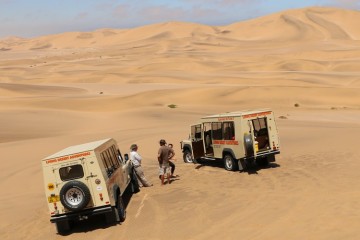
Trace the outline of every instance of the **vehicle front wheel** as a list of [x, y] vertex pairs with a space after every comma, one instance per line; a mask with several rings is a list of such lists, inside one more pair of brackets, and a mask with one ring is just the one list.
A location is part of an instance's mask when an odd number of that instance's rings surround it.
[[183, 159], [185, 163], [193, 163], [193, 159], [192, 154], [190, 151], [191, 150], [185, 150], [183, 154]]
[[224, 163], [224, 166], [226, 170], [231, 171], [235, 171], [238, 167], [235, 160], [234, 159], [230, 154], [226, 154], [223, 159]]

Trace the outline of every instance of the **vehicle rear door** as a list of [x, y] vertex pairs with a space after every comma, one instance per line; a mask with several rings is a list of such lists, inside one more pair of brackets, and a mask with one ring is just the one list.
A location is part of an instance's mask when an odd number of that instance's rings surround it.
[[204, 156], [205, 155], [204, 148], [204, 143], [203, 136], [202, 131], [203, 133], [202, 124], [191, 125], [191, 132], [192, 148], [194, 159], [197, 159]]
[[266, 117], [260, 117], [262, 118], [257, 118], [252, 120], [254, 133], [254, 137], [257, 142], [258, 146], [257, 147], [259, 152], [264, 151], [270, 149], [269, 135], [268, 128], [268, 118]]
[[254, 128], [252, 120], [249, 120], [247, 121], [248, 131], [245, 131], [246, 133], [244, 137], [246, 139], [244, 139], [246, 154], [248, 157], [252, 156], [255, 158], [256, 158], [257, 152], [257, 148], [254, 135]]

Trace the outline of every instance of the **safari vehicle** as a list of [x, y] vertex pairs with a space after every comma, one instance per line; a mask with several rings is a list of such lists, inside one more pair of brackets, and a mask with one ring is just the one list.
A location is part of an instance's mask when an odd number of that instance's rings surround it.
[[275, 161], [275, 155], [280, 153], [280, 146], [278, 133], [273, 112], [267, 108], [263, 110], [251, 110], [235, 112], [231, 112], [203, 117], [199, 123], [191, 126], [191, 132], [188, 140], [181, 141], [181, 146], [183, 153], [183, 158], [186, 163], [195, 162], [202, 160], [220, 160], [224, 162], [225, 169], [230, 171], [241, 170], [246, 170], [256, 164], [265, 165]]
[[126, 153], [124, 159], [114, 139], [105, 139], [102, 140], [69, 147], [43, 159], [42, 163], [46, 198], [50, 212], [50, 221], [56, 224], [57, 231], [61, 234], [70, 230], [70, 223], [86, 219], [91, 216], [100, 214], [104, 214], [107, 222], [121, 222], [125, 220], [126, 216], [126, 211], [123, 202], [123, 197], [125, 193], [139, 191], [137, 180], [134, 174], [133, 167]]

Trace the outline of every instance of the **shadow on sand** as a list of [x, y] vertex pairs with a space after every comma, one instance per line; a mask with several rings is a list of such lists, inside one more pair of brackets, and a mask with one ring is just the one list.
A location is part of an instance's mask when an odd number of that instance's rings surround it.
[[[280, 165], [276, 163], [269, 163], [268, 165], [264, 166], [263, 166], [256, 164], [252, 165], [254, 166], [248, 167], [247, 169], [237, 172], [247, 172], [249, 175], [254, 174], [258, 174], [258, 171], [260, 171], [263, 169], [276, 168], [280, 167]], [[202, 161], [197, 163], [199, 164], [196, 164], [195, 169], [199, 170], [200, 169], [203, 167], [207, 166], [224, 169], [224, 163], [221, 161], [214, 161], [208, 160], [210, 161], [204, 160], [200, 160]]]
[[[99, 215], [91, 216], [88, 219], [80, 221], [71, 221], [70, 224], [70, 229], [67, 233], [57, 234], [62, 236], [66, 236], [70, 235], [74, 233], [79, 233], [90, 232], [99, 229], [105, 229], [122, 223], [115, 222], [111, 223], [107, 223], [106, 218], [104, 214]], [[129, 204], [134, 193], [128, 191], [124, 193], [123, 197], [123, 201], [125, 209], [126, 209]]]

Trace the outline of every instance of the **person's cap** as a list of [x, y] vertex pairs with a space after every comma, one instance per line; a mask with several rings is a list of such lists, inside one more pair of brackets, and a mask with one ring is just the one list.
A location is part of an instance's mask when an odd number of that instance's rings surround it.
[[166, 141], [163, 139], [162, 138], [159, 142], [161, 143], [159, 144], [166, 144]]
[[137, 144], [133, 144], [130, 146], [130, 150], [134, 150], [133, 149], [137, 148]]

